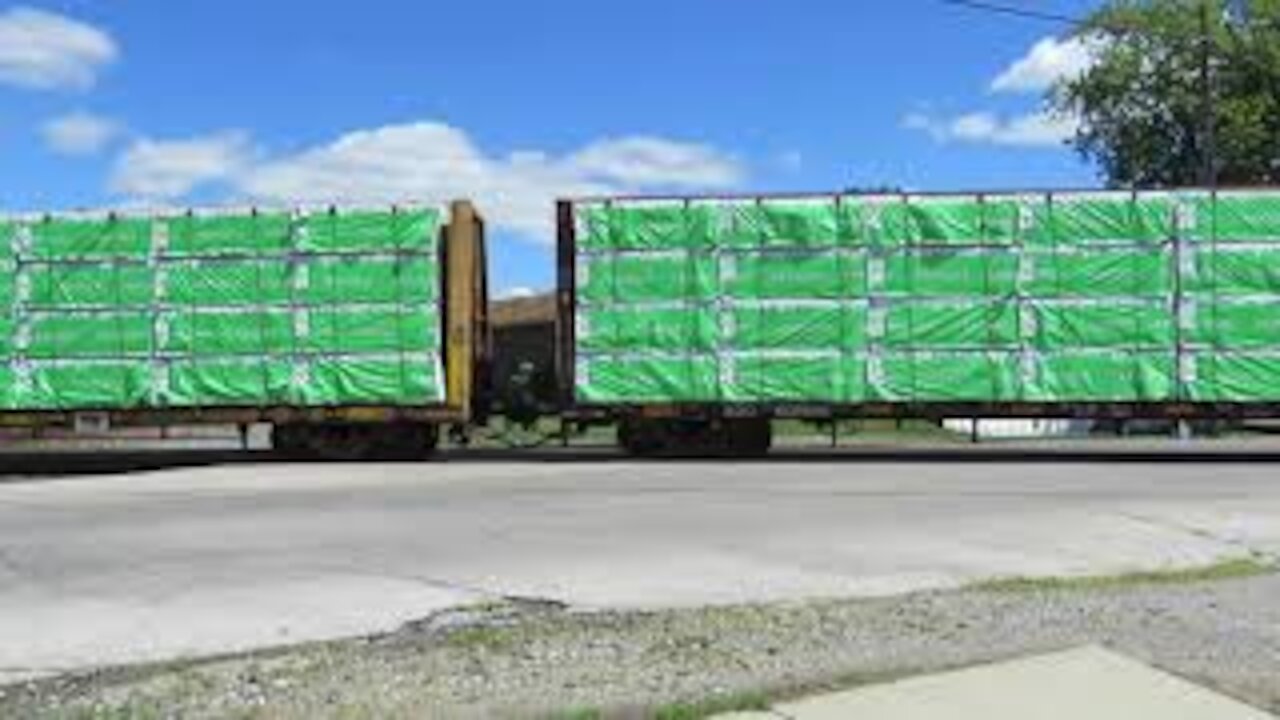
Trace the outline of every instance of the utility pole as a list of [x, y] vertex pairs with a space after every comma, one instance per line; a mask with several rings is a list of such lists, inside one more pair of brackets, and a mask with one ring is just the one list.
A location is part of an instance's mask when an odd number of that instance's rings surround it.
[[1216, 140], [1216, 110], [1212, 62], [1212, 46], [1213, 42], [1210, 6], [1210, 0], [1203, 0], [1200, 4], [1200, 77], [1202, 110], [1202, 131], [1200, 141], [1201, 158], [1200, 185], [1214, 189], [1217, 185]]
[[[1210, 11], [1210, 0], [1202, 0], [1199, 4], [1199, 79], [1201, 98], [1201, 129], [1198, 147], [1200, 154], [1199, 184], [1213, 192], [1217, 185], [1216, 140], [1216, 110], [1212, 61], [1213, 38]], [[1174, 276], [1175, 288], [1176, 363], [1179, 380], [1184, 378], [1185, 350], [1182, 333], [1185, 296], [1181, 281], [1182, 274], [1180, 269]], [[1182, 441], [1188, 441], [1192, 435], [1190, 424], [1185, 418], [1178, 418], [1175, 427], [1175, 436]], [[1183, 241], [1180, 230], [1174, 242], [1175, 264], [1181, 269]]]

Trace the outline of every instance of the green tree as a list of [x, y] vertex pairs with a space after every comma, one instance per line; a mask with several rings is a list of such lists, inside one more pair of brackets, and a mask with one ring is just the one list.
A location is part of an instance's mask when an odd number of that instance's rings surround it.
[[[1050, 90], [1049, 99], [1053, 111], [1080, 117], [1080, 128], [1071, 143], [1082, 156], [1097, 162], [1108, 184], [1119, 187], [1169, 187], [1193, 185], [1201, 182], [1210, 133], [1206, 118], [1212, 117], [1214, 172], [1219, 183], [1239, 185], [1275, 182], [1280, 174], [1280, 0], [1248, 0], [1242, 4], [1215, 0], [1113, 0], [1094, 12], [1076, 31], [1096, 50], [1096, 62], [1079, 77], [1066, 79]], [[1228, 5], [1244, 5], [1244, 17], [1228, 19]], [[1206, 104], [1204, 63], [1207, 59], [1210, 103]]]

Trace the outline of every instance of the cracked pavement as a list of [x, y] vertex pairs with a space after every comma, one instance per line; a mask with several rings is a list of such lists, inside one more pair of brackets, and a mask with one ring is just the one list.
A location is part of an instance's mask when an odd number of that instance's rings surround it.
[[798, 453], [751, 463], [514, 462], [492, 461], [372, 465], [254, 463], [0, 484], [0, 681], [116, 663], [210, 654], [389, 630], [438, 610], [509, 596], [549, 599], [584, 609], [673, 607], [825, 597], [877, 596], [1014, 575], [1106, 574], [1204, 563], [1245, 555], [1273, 558], [1280, 554], [1280, 491], [1275, 462], [1102, 462], [1096, 458], [956, 463], [810, 458]]

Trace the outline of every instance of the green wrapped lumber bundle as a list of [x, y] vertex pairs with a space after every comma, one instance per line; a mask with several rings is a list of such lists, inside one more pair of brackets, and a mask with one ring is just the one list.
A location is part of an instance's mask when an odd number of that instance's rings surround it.
[[0, 410], [26, 410], [438, 404], [444, 400], [440, 322], [439, 209], [401, 208], [270, 211], [197, 211], [143, 215], [65, 215], [0, 217], [0, 349]]
[[586, 404], [671, 403], [1057, 402], [1280, 401], [1280, 191], [1148, 192], [1100, 192], [642, 200], [591, 200], [574, 204], [576, 400]]

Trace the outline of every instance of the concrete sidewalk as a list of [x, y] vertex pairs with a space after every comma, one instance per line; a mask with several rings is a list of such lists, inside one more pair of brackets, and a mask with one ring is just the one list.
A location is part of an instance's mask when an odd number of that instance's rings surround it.
[[1153, 720], [1275, 720], [1272, 715], [1099, 647], [1087, 647], [1068, 651], [839, 692], [775, 706], [771, 711], [719, 715], [720, 720], [845, 720], [851, 718], [876, 720]]

